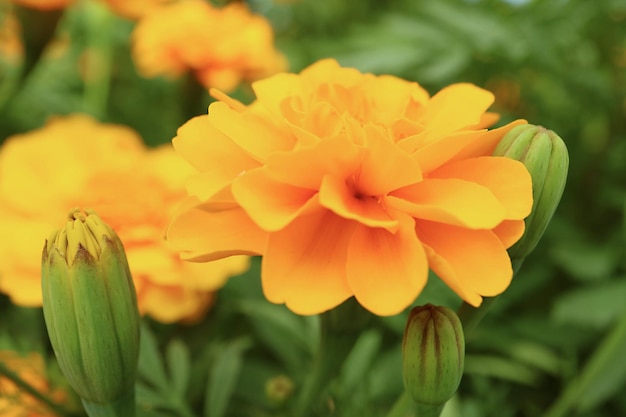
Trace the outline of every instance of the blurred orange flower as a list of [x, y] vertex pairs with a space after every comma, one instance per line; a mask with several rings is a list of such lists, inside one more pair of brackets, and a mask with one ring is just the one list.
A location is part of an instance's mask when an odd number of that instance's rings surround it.
[[112, 11], [121, 16], [131, 19], [136, 20], [153, 11], [164, 4], [173, 2], [173, 0], [134, 0], [130, 1], [126, 0], [103, 0], [108, 4]]
[[471, 84], [453, 84], [431, 97], [419, 85], [391, 76], [376, 76], [341, 67], [333, 60], [323, 60], [297, 74], [280, 74], [252, 84], [258, 100], [247, 107], [217, 91], [212, 92], [219, 101], [211, 104], [208, 115], [193, 118], [179, 129], [174, 148], [199, 171], [187, 182], [190, 195], [168, 229], [168, 240], [189, 260], [203, 262], [235, 254], [263, 254], [262, 281], [265, 296], [274, 303], [284, 303], [297, 314], [315, 314], [331, 309], [353, 295], [365, 308], [378, 315], [398, 314], [415, 300], [426, 283], [429, 266], [462, 298], [477, 307], [485, 296], [495, 296], [506, 289], [513, 275], [506, 249], [520, 238], [532, 202], [530, 174], [520, 162], [490, 155], [501, 137], [513, 127], [526, 122], [520, 120], [494, 130], [484, 129], [498, 117], [486, 111], [494, 99], [492, 94]]
[[76, 0], [10, 0], [15, 4], [34, 9], [43, 10], [45, 11], [50, 10], [62, 9], [68, 6]]
[[23, 48], [20, 31], [21, 31], [19, 23], [14, 13], [8, 12], [0, 16], [0, 65], [4, 62], [12, 65], [17, 64], [21, 61], [23, 53]]
[[[52, 389], [46, 375], [45, 365], [41, 356], [35, 352], [25, 356], [20, 356], [16, 351], [0, 351], [0, 361], [9, 369], [34, 388], [59, 404], [68, 400], [68, 394], [60, 389]], [[57, 415], [36, 399], [22, 390], [7, 378], [0, 375], [0, 414], [4, 417], [52, 417]]]
[[246, 271], [249, 260], [244, 257], [234, 258], [218, 264], [192, 264], [182, 261], [163, 239], [169, 217], [184, 194], [183, 183], [191, 168], [174, 151], [170, 145], [148, 150], [135, 132], [122, 126], [101, 124], [85, 116], [76, 116], [54, 119], [44, 128], [7, 139], [0, 149], [0, 227], [3, 232], [0, 236], [0, 291], [7, 293], [15, 304], [26, 306], [41, 306], [40, 259], [44, 240], [68, 210], [76, 206], [92, 208], [118, 233], [126, 249], [137, 292], [140, 311], [162, 322], [192, 319], [203, 313], [212, 301], [214, 290], [222, 286], [228, 277]]
[[146, 77], [165, 76], [176, 77], [189, 70], [194, 71], [197, 78], [204, 86], [218, 88], [225, 91], [235, 89], [240, 82], [258, 79], [275, 73], [284, 69], [286, 65], [285, 58], [273, 46], [273, 32], [269, 23], [264, 17], [252, 14], [243, 3], [236, 2], [219, 9], [202, 0], [188, 0], [162, 7], [141, 19], [133, 32], [133, 56], [139, 72]]

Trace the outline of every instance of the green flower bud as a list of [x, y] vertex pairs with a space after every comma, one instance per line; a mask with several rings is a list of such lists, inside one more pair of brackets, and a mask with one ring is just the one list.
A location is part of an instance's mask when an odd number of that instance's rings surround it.
[[445, 404], [456, 393], [462, 377], [464, 365], [465, 345], [463, 329], [460, 320], [454, 311], [448, 308], [429, 304], [411, 309], [405, 329], [402, 348], [403, 356], [403, 370], [404, 384], [417, 406], [418, 416], [422, 417], [439, 416]]
[[532, 177], [533, 205], [531, 215], [525, 219], [525, 232], [522, 238], [509, 249], [510, 259], [521, 261], [533, 251], [548, 225], [559, 203], [565, 187], [569, 162], [569, 158], [566, 146], [561, 138], [554, 132], [539, 126], [528, 124], [515, 127], [504, 136], [494, 151], [494, 155], [503, 156], [520, 161], [525, 165]]
[[135, 415], [134, 387], [139, 349], [139, 316], [135, 291], [123, 246], [115, 232], [92, 211], [86, 210], [85, 214], [77, 209], [70, 211], [66, 226], [51, 234], [43, 249], [42, 270], [43, 311], [50, 340], [61, 369], [75, 391], [79, 394], [90, 417], [131, 417]]

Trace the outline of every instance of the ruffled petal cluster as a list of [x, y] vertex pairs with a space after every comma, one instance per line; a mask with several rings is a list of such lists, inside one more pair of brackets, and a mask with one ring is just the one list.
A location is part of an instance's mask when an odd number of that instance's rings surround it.
[[162, 322], [192, 319], [204, 313], [213, 300], [215, 290], [221, 286], [229, 276], [245, 272], [250, 261], [244, 257], [236, 257], [213, 264], [191, 264], [180, 260], [178, 254], [164, 241], [164, 233], [170, 217], [184, 195], [184, 181], [192, 169], [169, 145], [148, 150], [134, 131], [121, 126], [101, 124], [85, 116], [78, 115], [54, 120], [41, 129], [7, 139], [0, 149], [0, 233], [0, 291], [9, 295], [14, 303], [25, 306], [40, 306], [42, 301], [40, 262], [43, 241], [72, 207], [91, 207], [117, 232], [125, 247], [138, 298], [139, 310]]
[[[14, 351], [2, 350], [0, 354], [0, 362], [32, 387], [56, 403], [61, 403], [65, 405], [73, 405], [74, 399], [67, 391], [59, 387], [53, 387], [48, 379], [43, 358], [35, 352], [25, 355], [21, 355]], [[0, 414], [4, 417], [41, 417], [54, 415], [47, 406], [26, 392], [9, 379], [0, 375]]]
[[504, 291], [512, 279], [512, 268], [506, 249], [521, 237], [532, 204], [531, 177], [520, 162], [490, 155], [500, 138], [523, 119], [491, 131], [484, 128], [497, 120], [497, 116], [486, 111], [493, 101], [492, 94], [471, 84], [454, 84], [431, 96], [417, 84], [391, 76], [375, 76], [339, 66], [334, 60], [322, 60], [297, 74], [279, 74], [253, 84], [257, 99], [248, 107], [215, 90], [213, 94], [219, 100], [210, 106], [208, 115], [196, 117], [182, 126], [173, 142], [177, 151], [199, 171], [187, 181], [189, 196], [168, 229], [168, 239], [187, 260], [204, 262], [236, 254], [263, 254], [262, 281], [265, 296], [274, 303], [284, 303], [298, 314], [315, 314], [331, 309], [353, 295], [369, 311], [379, 315], [396, 315], [412, 303], [426, 284], [429, 267], [464, 300], [477, 307], [485, 296], [494, 296]]
[[190, 70], [194, 72], [198, 80], [207, 87], [214, 87], [225, 91], [234, 89], [240, 82], [259, 79], [285, 69], [286, 60], [274, 47], [272, 27], [264, 17], [252, 14], [242, 2], [234, 2], [222, 8], [216, 8], [203, 0], [190, 0], [176, 3], [162, 7], [141, 19], [133, 32], [133, 57], [140, 73], [146, 77], [165, 76], [176, 77]]

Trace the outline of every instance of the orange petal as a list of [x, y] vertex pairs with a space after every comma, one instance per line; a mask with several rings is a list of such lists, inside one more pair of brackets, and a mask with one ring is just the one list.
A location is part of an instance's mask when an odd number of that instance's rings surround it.
[[510, 248], [514, 244], [523, 236], [525, 229], [525, 222], [522, 220], [505, 220], [495, 228], [491, 230], [501, 241], [505, 248]]
[[532, 187], [530, 174], [521, 162], [502, 157], [479, 157], [459, 161], [444, 165], [431, 173], [428, 178], [457, 178], [481, 185], [489, 189], [506, 210], [505, 219], [522, 219], [529, 215], [532, 207]]
[[318, 191], [285, 184], [274, 180], [267, 175], [267, 169], [263, 167], [244, 174], [235, 180], [232, 186], [232, 190], [234, 197], [258, 226], [267, 231], [274, 231], [282, 229], [294, 219], [308, 209], [319, 206], [316, 196]]
[[267, 161], [268, 175], [281, 182], [297, 187], [319, 190], [323, 178], [327, 175], [333, 175], [338, 177], [345, 178], [357, 169], [360, 159], [361, 151], [345, 137], [338, 137], [331, 140], [320, 141], [316, 146], [288, 152], [281, 152], [273, 154]]
[[207, 116], [199, 116], [192, 119], [179, 128], [178, 134], [173, 140], [174, 147], [178, 153], [202, 173], [199, 177], [192, 177], [188, 186], [190, 192], [202, 200], [207, 198], [229, 183], [241, 172], [255, 168], [259, 164], [228, 138], [220, 132], [212, 125]]
[[493, 232], [488, 230], [471, 230], [453, 226], [418, 220], [416, 224], [416, 231], [419, 239], [430, 248], [427, 252], [430, 266], [433, 271], [468, 303], [478, 307], [482, 301], [482, 296], [494, 296], [503, 292], [509, 286], [513, 274], [510, 260], [503, 244]]
[[431, 131], [434, 134], [440, 134], [443, 132], [449, 132], [470, 126], [479, 124], [482, 116], [489, 107], [494, 102], [494, 97], [492, 93], [469, 83], [460, 83], [451, 85], [441, 90], [431, 98], [429, 103], [424, 107], [424, 111], [420, 116], [420, 120], [425, 126], [427, 131]]
[[478, 140], [472, 142], [455, 156], [455, 160], [465, 159], [478, 156], [492, 155], [497, 145], [505, 134], [515, 127], [520, 125], [527, 124], [526, 120], [518, 119], [504, 126], [490, 130]]
[[393, 190], [422, 181], [422, 176], [420, 166], [415, 158], [399, 148], [385, 133], [368, 124], [365, 128], [366, 142], [366, 149], [358, 176], [355, 180], [358, 190], [365, 195], [374, 196], [382, 196]]
[[360, 223], [369, 227], [378, 228], [384, 228], [394, 233], [397, 229], [398, 225], [398, 221], [392, 218], [379, 202], [377, 198], [355, 195], [355, 190], [349, 187], [344, 179], [329, 175], [324, 178], [321, 185], [319, 195], [319, 201], [321, 205], [327, 208], [343, 218], [355, 220]]
[[213, 102], [209, 108], [209, 119], [212, 125], [245, 151], [249, 155], [257, 161], [264, 161], [268, 156], [274, 152], [282, 150], [289, 150], [294, 146], [295, 142], [294, 138], [287, 132], [279, 131], [267, 121], [249, 112], [244, 114], [239, 113], [228, 106], [228, 104], [220, 102]]
[[397, 233], [393, 234], [383, 229], [376, 229], [358, 225], [348, 247], [348, 259], [347, 268], [349, 285], [360, 304], [373, 313], [382, 316], [398, 314], [413, 302], [426, 284], [428, 273], [428, 264], [423, 246], [416, 237], [413, 219], [406, 215], [399, 214], [401, 225]]
[[419, 183], [392, 192], [385, 200], [390, 206], [400, 211], [407, 213], [416, 218], [474, 229], [491, 229], [498, 225], [504, 218], [505, 210], [493, 194], [486, 188], [481, 185], [458, 179], [427, 179]]
[[190, 198], [185, 201], [181, 210], [174, 218], [167, 231], [167, 240], [177, 250], [181, 253], [181, 258], [191, 261], [204, 262], [239, 254], [250, 255], [264, 254], [268, 234], [257, 227], [240, 207], [224, 209], [216, 209], [209, 203], [200, 204], [196, 198]]
[[300, 217], [283, 229], [270, 235], [262, 266], [262, 281], [264, 294], [269, 301], [276, 303], [284, 303], [297, 314], [317, 314], [337, 306], [352, 295], [346, 280], [346, 261], [347, 247], [355, 224], [328, 211], [324, 211]]

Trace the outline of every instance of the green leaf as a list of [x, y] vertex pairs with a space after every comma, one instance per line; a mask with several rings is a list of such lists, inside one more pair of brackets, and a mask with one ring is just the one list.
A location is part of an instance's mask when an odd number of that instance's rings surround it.
[[626, 300], [626, 278], [623, 278], [592, 286], [586, 286], [569, 292], [558, 298], [552, 311], [552, 317], [557, 321], [563, 323], [574, 324], [599, 328], [605, 328], [626, 310], [626, 305], [623, 300]]
[[176, 396], [180, 398], [184, 398], [189, 382], [191, 366], [189, 351], [185, 344], [179, 340], [173, 340], [168, 345], [166, 349], [166, 357], [170, 378], [170, 386]]
[[519, 383], [520, 384], [535, 386], [540, 376], [538, 372], [522, 364], [505, 358], [488, 355], [467, 355], [465, 359], [465, 373], [472, 375], [483, 375]]
[[342, 372], [339, 379], [339, 387], [342, 392], [348, 394], [356, 389], [363, 381], [371, 370], [371, 366], [379, 351], [381, 346], [382, 338], [380, 332], [372, 330], [363, 333], [359, 338], [351, 352], [342, 366]]
[[241, 372], [243, 352], [251, 345], [249, 339], [240, 339], [226, 346], [222, 351], [217, 354], [216, 362], [209, 372], [209, 379], [205, 398], [204, 413], [204, 417], [221, 417], [225, 416], [229, 402], [235, 390]]
[[147, 325], [143, 323], [141, 330], [140, 346], [138, 368], [139, 377], [153, 385], [160, 392], [167, 392], [169, 389], [169, 384], [162, 361], [156, 339]]

